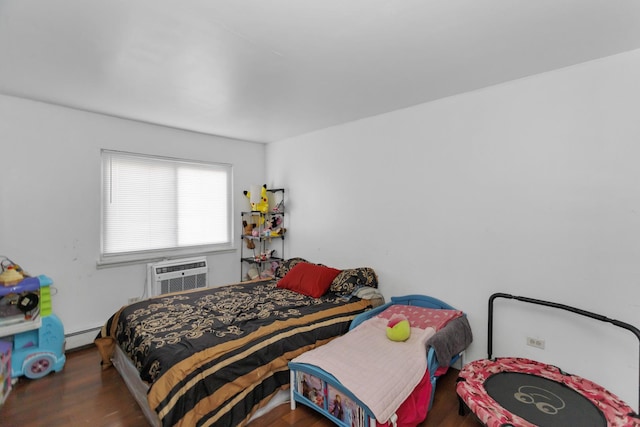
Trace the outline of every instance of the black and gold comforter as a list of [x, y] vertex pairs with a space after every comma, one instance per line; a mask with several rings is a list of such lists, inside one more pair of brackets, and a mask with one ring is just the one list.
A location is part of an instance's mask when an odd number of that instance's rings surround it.
[[240, 283], [214, 288], [160, 296], [124, 307], [108, 319], [96, 341], [102, 354], [104, 366], [108, 367], [116, 342], [131, 359], [140, 372], [141, 378], [150, 384], [148, 400], [150, 406], [158, 415], [164, 426], [233, 426], [245, 424], [251, 415], [280, 389], [289, 388], [288, 362], [300, 354], [347, 332], [351, 319], [370, 308], [370, 301], [355, 298], [347, 302], [331, 293], [317, 299], [276, 287], [276, 280]]

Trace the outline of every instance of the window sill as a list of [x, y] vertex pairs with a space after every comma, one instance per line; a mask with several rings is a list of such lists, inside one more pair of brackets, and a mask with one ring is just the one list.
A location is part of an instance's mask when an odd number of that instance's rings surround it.
[[225, 246], [217, 248], [201, 248], [198, 250], [182, 250], [156, 251], [142, 254], [142, 253], [135, 254], [117, 255], [106, 257], [101, 259], [96, 262], [96, 267], [99, 269], [149, 263], [170, 259], [175, 259], [198, 256], [216, 255], [226, 253], [236, 252], [238, 248], [231, 246]]

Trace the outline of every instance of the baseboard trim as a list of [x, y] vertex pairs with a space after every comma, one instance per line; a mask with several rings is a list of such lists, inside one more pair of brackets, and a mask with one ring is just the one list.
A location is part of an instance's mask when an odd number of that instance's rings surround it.
[[91, 345], [96, 337], [101, 328], [102, 327], [96, 327], [90, 329], [74, 332], [73, 333], [65, 334], [65, 341], [66, 339], [65, 348], [68, 350], [74, 349]]

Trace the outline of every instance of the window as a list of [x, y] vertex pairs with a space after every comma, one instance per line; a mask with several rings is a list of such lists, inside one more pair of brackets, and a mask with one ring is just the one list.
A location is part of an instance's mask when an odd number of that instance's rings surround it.
[[229, 249], [232, 244], [232, 216], [231, 165], [182, 160], [103, 150], [102, 154], [102, 236], [101, 261], [106, 263], [146, 259], [166, 255], [190, 254], [218, 249]]

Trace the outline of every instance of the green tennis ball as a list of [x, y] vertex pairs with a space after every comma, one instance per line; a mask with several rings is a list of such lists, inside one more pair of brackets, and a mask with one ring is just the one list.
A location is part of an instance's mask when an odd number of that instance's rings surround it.
[[389, 321], [387, 325], [386, 331], [386, 335], [390, 340], [400, 342], [405, 341], [409, 338], [411, 333], [410, 324], [408, 320], [403, 316], [393, 316]]

